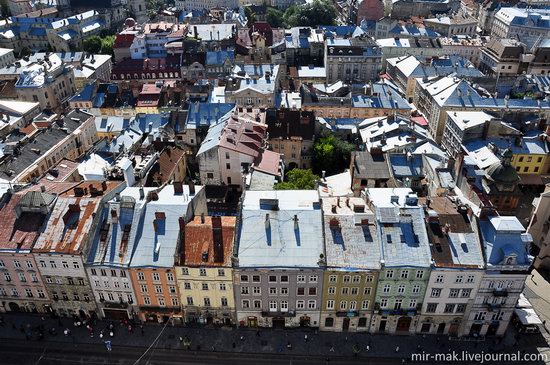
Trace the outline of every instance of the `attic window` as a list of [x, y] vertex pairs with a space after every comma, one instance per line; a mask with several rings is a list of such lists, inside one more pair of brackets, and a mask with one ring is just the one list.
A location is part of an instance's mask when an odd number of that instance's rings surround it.
[[164, 220], [165, 218], [165, 213], [163, 212], [155, 212], [155, 219], [158, 220]]

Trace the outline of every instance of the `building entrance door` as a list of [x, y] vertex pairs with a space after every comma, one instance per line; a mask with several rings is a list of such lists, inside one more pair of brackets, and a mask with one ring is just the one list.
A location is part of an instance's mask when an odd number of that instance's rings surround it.
[[343, 331], [347, 331], [349, 330], [350, 322], [350, 318], [346, 317], [343, 320], [343, 325], [342, 329]]

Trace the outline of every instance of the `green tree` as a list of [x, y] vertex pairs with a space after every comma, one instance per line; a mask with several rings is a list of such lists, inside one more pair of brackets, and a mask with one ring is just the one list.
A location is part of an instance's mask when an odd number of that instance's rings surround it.
[[247, 7], [244, 7], [246, 17], [247, 17], [248, 26], [250, 26], [254, 23], [256, 22], [256, 16], [253, 12], [249, 6], [245, 6]]
[[341, 172], [349, 166], [351, 153], [356, 147], [352, 144], [344, 141], [337, 138], [333, 135], [321, 136], [314, 144], [313, 149], [313, 161], [314, 171], [318, 173], [325, 170], [327, 174], [333, 174]]
[[113, 46], [114, 48], [115, 36], [114, 35], [108, 36], [107, 36], [101, 39], [101, 49], [100, 53], [103, 54], [110, 55], [114, 55]]
[[328, 0], [314, 0], [313, 2], [299, 5], [295, 7], [290, 7], [285, 13], [284, 18], [287, 26], [291, 27], [302, 26], [308, 26], [315, 27], [321, 25], [335, 25], [338, 13], [334, 5]]
[[273, 8], [268, 8], [266, 15], [266, 21], [272, 26], [270, 27], [278, 28], [283, 27], [284, 21], [284, 17], [283, 19], [284, 14], [283, 12], [277, 9]]
[[315, 182], [320, 178], [312, 172], [311, 169], [299, 169], [297, 168], [290, 171], [286, 174], [287, 181], [279, 183], [277, 183], [274, 187], [275, 190], [311, 190], [315, 189]]
[[102, 39], [98, 36], [90, 36], [83, 41], [83, 47], [82, 47], [85, 52], [96, 54], [100, 52], [102, 47]]

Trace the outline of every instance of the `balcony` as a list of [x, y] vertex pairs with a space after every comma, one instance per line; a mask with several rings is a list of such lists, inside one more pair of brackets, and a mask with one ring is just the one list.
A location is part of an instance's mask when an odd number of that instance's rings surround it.
[[493, 290], [493, 295], [496, 297], [506, 297], [508, 296], [508, 292], [507, 289], [502, 288], [498, 288]]

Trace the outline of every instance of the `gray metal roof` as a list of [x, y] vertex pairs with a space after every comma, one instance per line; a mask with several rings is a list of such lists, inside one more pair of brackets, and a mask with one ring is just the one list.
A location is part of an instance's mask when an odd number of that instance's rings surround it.
[[322, 215], [318, 190], [286, 190], [284, 191], [246, 191], [242, 212], [242, 223], [238, 243], [238, 250], [239, 266], [244, 267], [317, 268], [320, 255], [324, 253]]

